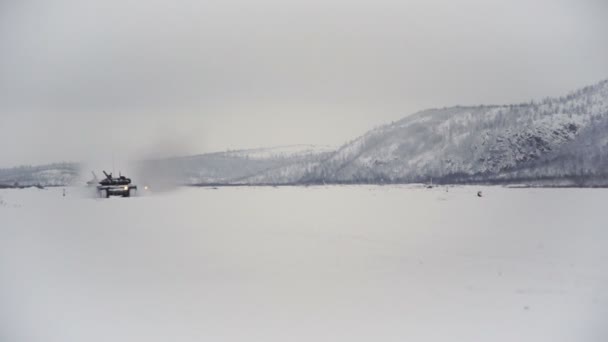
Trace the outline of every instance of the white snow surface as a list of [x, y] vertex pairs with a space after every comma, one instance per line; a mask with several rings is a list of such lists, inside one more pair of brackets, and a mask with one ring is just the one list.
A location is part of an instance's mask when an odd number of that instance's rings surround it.
[[[183, 188], [167, 194], [132, 198], [88, 199], [77, 188], [68, 188], [63, 198], [62, 188], [0, 190], [0, 340], [14, 342], [199, 341], [608, 341], [608, 267], [608, 234], [604, 212], [608, 189], [510, 189], [498, 187], [461, 187], [428, 189], [413, 186], [363, 186]], [[482, 189], [484, 197], [475, 196]]]

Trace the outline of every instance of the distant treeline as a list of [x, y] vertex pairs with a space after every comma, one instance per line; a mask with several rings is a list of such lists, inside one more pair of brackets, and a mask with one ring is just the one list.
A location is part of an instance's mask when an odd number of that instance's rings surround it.
[[34, 186], [42, 187], [51, 186], [63, 186], [72, 184], [78, 177], [80, 173], [80, 164], [63, 162], [44, 165], [34, 166], [27, 165], [4, 169], [0, 169], [0, 188], [18, 188]]

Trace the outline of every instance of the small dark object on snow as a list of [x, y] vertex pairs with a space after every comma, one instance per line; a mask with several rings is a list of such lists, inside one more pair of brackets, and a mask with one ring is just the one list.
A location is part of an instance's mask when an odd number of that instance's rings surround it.
[[482, 197], [482, 191], [478, 191], [477, 194], [478, 197]]

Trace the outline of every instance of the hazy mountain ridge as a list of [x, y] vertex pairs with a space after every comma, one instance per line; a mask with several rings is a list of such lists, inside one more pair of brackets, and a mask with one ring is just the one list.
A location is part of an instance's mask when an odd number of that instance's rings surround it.
[[[286, 179], [290, 180], [304, 175], [307, 170], [303, 165], [318, 163], [333, 153], [333, 149], [326, 146], [304, 145], [292, 145], [270, 148], [264, 148], [219, 152], [186, 157], [157, 160], [150, 160], [140, 163], [140, 175], [147, 181], [161, 180], [181, 184], [237, 184], [260, 183], [283, 183]], [[287, 168], [290, 170], [286, 172], [282, 169]]]
[[40, 186], [63, 186], [72, 184], [79, 178], [80, 170], [80, 165], [73, 163], [56, 163], [52, 164], [37, 166], [22, 166], [4, 169], [0, 169], [0, 187], [17, 187]]
[[287, 158], [300, 157], [329, 152], [334, 152], [336, 149], [330, 146], [318, 145], [302, 144], [300, 145], [293, 145], [279, 146], [267, 148], [248, 149], [214, 153], [214, 154], [229, 157], [253, 159], [266, 159]]

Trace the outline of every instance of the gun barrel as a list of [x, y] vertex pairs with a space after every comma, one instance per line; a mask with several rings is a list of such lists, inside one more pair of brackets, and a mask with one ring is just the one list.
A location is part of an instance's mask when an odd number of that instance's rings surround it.
[[111, 175], [108, 175], [105, 170], [101, 171], [103, 172], [107, 179], [111, 179]]

